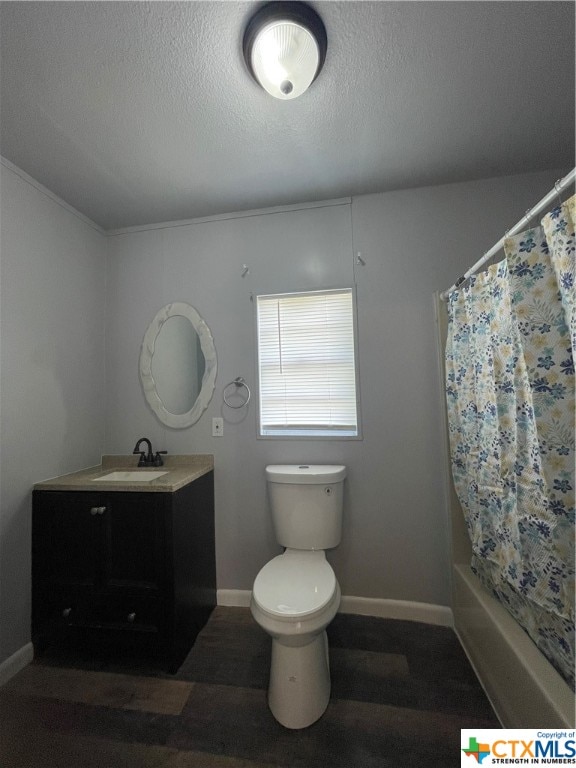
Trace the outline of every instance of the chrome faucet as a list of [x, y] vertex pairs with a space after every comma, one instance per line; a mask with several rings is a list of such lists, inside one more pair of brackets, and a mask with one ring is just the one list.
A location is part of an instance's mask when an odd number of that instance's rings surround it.
[[[167, 451], [157, 451], [154, 457], [151, 442], [148, 438], [140, 438], [137, 442], [133, 451], [133, 454], [140, 454], [140, 458], [138, 464], [139, 467], [148, 466], [163, 466], [163, 460], [161, 454], [167, 454]], [[146, 443], [148, 450], [147, 454], [139, 449], [142, 443]]]

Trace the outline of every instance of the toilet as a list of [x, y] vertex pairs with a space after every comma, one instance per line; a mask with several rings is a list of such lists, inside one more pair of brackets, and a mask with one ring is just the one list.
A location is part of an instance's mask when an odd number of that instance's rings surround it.
[[346, 467], [339, 465], [273, 465], [265, 468], [276, 539], [286, 550], [266, 564], [256, 576], [251, 597], [251, 611], [256, 621], [272, 638], [272, 649], [268, 703], [274, 717], [285, 727], [295, 729], [307, 727], [320, 718], [326, 709], [330, 698], [330, 675], [326, 629], [338, 610], [341, 594], [335, 575], [325, 556], [325, 550], [337, 547], [341, 540], [344, 479], [346, 475]]

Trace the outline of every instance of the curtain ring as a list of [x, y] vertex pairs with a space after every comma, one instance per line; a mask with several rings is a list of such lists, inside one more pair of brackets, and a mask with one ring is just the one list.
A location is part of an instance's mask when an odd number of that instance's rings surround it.
[[558, 205], [561, 207], [563, 203], [562, 201], [561, 192], [561, 179], [559, 179], [555, 181], [554, 186], [558, 199]]
[[[243, 377], [238, 377], [225, 386], [223, 392], [223, 402], [229, 407], [233, 409], [238, 409], [248, 405], [251, 397], [251, 392]], [[229, 399], [234, 393], [239, 394], [239, 389], [243, 388], [246, 390], [245, 397], [238, 405], [232, 404]], [[227, 391], [230, 387], [234, 387], [234, 391], [227, 395]]]

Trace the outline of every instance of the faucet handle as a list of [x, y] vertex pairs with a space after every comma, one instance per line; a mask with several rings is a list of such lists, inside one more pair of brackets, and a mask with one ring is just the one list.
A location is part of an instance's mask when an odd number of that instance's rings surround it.
[[145, 452], [141, 451], [134, 450], [132, 454], [139, 454], [140, 456], [138, 463], [138, 467], [147, 465], [146, 464], [146, 459]]
[[166, 455], [168, 452], [165, 450], [161, 451], [157, 451], [154, 460], [154, 466], [163, 466], [164, 464], [163, 460], [162, 459], [161, 454]]

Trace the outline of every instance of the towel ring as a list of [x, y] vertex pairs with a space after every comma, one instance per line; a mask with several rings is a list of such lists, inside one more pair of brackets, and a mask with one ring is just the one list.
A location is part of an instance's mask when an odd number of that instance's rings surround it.
[[[251, 397], [251, 392], [243, 377], [238, 377], [225, 386], [223, 392], [223, 402], [229, 407], [233, 409], [238, 409], [248, 405]], [[227, 390], [231, 387], [235, 387], [234, 392], [238, 394], [238, 390], [242, 388], [246, 389], [246, 398], [238, 405], [233, 405], [228, 398], [232, 396], [233, 393], [227, 394]]]

